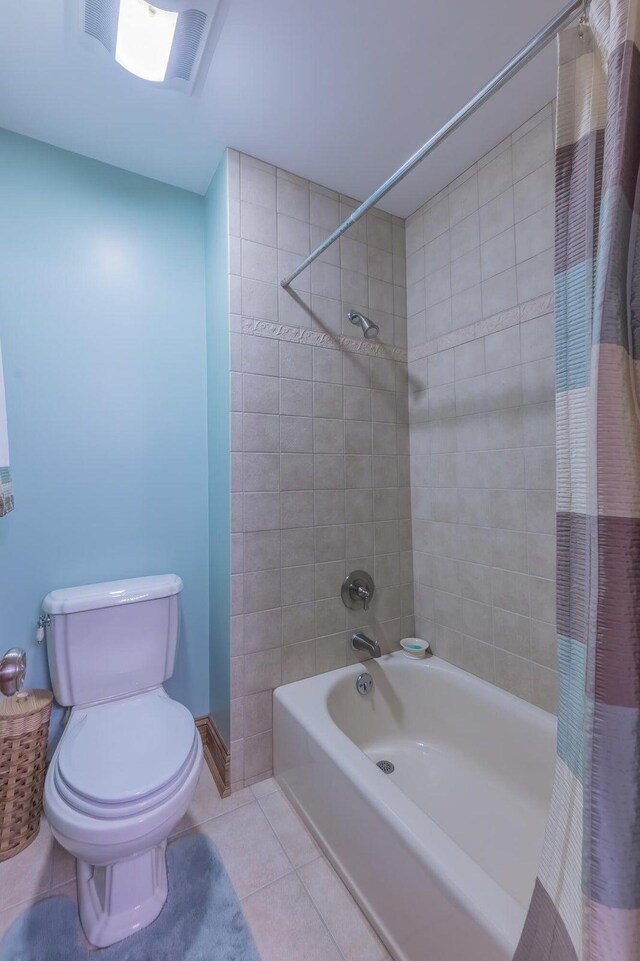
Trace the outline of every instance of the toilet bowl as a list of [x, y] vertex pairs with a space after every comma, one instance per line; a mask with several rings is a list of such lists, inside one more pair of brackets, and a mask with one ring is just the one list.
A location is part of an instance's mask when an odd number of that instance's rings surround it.
[[78, 900], [81, 922], [89, 942], [101, 948], [132, 934], [156, 919], [167, 897], [166, 840], [185, 813], [196, 786], [202, 763], [201, 741], [190, 713], [159, 688], [144, 694], [83, 708], [74, 708], [49, 769], [45, 784], [44, 808], [55, 837], [77, 860]]
[[[44, 794], [45, 812], [57, 841], [77, 859], [78, 903], [81, 923], [89, 942], [103, 948], [142, 929], [158, 916], [167, 898], [166, 841], [185, 813], [195, 789], [202, 764], [202, 744], [191, 713], [168, 695], [160, 682], [172, 672], [177, 632], [176, 595], [183, 584], [174, 574], [160, 578], [144, 578], [54, 592], [45, 599], [44, 610], [53, 617], [47, 640], [54, 692], [59, 701], [73, 706], [47, 773]], [[140, 687], [145, 679], [152, 685]], [[118, 608], [117, 616], [107, 616]]]

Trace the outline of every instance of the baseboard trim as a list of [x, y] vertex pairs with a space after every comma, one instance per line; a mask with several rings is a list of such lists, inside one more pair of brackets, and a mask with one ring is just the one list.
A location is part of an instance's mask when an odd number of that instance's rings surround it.
[[195, 719], [197, 728], [202, 739], [204, 758], [213, 778], [221, 797], [226, 797], [231, 793], [230, 782], [230, 753], [211, 716], [207, 715]]

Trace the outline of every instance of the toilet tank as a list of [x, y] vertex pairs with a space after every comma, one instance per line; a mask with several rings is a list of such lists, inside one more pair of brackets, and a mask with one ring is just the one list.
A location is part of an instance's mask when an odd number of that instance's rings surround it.
[[53, 689], [57, 702], [64, 706], [89, 703], [134, 693], [161, 684], [173, 674], [178, 631], [178, 597], [183, 585], [178, 575], [168, 574], [107, 582], [52, 591], [43, 601], [43, 611], [50, 616], [47, 632], [47, 651]]

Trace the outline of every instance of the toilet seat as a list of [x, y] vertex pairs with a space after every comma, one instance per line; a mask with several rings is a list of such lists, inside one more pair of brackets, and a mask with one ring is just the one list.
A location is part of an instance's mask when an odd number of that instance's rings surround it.
[[188, 710], [168, 697], [161, 687], [140, 695], [78, 709], [64, 734], [54, 761], [53, 780], [60, 797], [74, 810], [96, 819], [123, 819], [149, 812], [174, 794], [192, 771], [199, 746], [199, 735]]
[[185, 762], [176, 776], [161, 789], [131, 802], [125, 803], [111, 803], [98, 801], [87, 798], [77, 792], [65, 782], [58, 767], [54, 771], [54, 783], [61, 798], [75, 811], [97, 819], [124, 819], [141, 814], [149, 813], [178, 791], [191, 772], [197, 757], [199, 736], [196, 734], [193, 741], [192, 748]]

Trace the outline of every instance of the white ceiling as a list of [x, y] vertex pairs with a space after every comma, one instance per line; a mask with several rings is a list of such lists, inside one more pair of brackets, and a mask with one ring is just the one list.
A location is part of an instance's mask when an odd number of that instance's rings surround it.
[[[229, 145], [347, 194], [363, 198], [391, 174], [537, 31], [560, 8], [561, 0], [343, 0], [233, 0], [202, 91], [192, 96], [155, 87], [125, 73], [113, 62], [64, 37], [65, 0], [31, 0], [0, 5], [0, 126], [190, 190], [204, 193], [224, 146]], [[385, 199], [381, 206], [402, 217], [409, 214], [553, 96], [556, 84], [555, 53], [553, 43]]]

